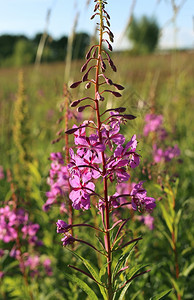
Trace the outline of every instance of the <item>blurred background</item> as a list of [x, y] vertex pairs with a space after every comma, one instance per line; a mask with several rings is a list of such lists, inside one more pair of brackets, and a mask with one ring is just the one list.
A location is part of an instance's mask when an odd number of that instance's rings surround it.
[[[56, 198], [50, 210], [43, 212], [49, 190], [50, 153], [61, 151], [63, 155], [66, 141], [64, 132], [66, 127], [70, 128], [86, 119], [92, 118], [90, 110], [78, 113], [75, 108], [67, 108], [70, 102], [88, 96], [93, 96], [92, 88], [86, 90], [83, 83], [75, 89], [69, 89], [70, 84], [81, 79], [83, 75], [79, 70], [85, 62], [85, 55], [91, 45], [96, 44], [97, 36], [96, 19], [89, 20], [93, 13], [94, 0], [0, 0], [0, 213], [3, 214], [3, 208], [8, 206], [12, 207], [23, 208], [29, 213], [29, 220], [40, 225], [39, 237], [43, 243], [43, 247], [33, 250], [25, 238], [21, 241], [22, 255], [29, 252], [36, 256], [50, 259], [52, 271], [45, 275], [38, 271], [37, 265], [31, 264], [26, 268], [30, 290], [26, 289], [18, 265], [14, 238], [11, 242], [3, 241], [2, 230], [0, 236], [0, 299], [7, 300], [15, 299], [88, 300], [86, 294], [68, 279], [64, 279], [64, 274], [70, 272], [65, 266], [72, 260], [72, 254], [61, 246], [60, 239], [56, 234], [56, 219], [68, 220], [68, 195]], [[127, 230], [136, 237], [143, 236], [141, 243], [134, 252], [129, 264], [142, 263], [151, 266], [151, 271], [132, 286], [125, 299], [164, 299], [151, 297], [169, 289], [174, 289], [167, 299], [193, 299], [194, 273], [194, 228], [193, 224], [194, 212], [194, 140], [193, 136], [194, 84], [194, 0], [108, 0], [107, 10], [110, 15], [111, 30], [115, 37], [111, 57], [118, 70], [114, 73], [107, 64], [106, 74], [112, 81], [125, 86], [121, 97], [117, 99], [110, 93], [106, 93], [106, 101], [101, 102], [101, 110], [113, 107], [127, 107], [126, 113], [138, 117], [124, 125], [121, 130], [128, 142], [133, 134], [137, 135], [139, 153], [141, 157], [140, 167], [131, 172], [130, 183], [145, 181], [145, 187], [151, 197], [155, 197], [157, 205], [152, 217], [135, 214], [127, 209], [119, 211], [124, 218], [131, 218]], [[101, 224], [94, 205], [90, 211], [75, 211], [75, 223]], [[103, 266], [93, 253], [78, 245], [78, 252], [90, 258], [96, 267]], [[88, 231], [81, 230], [75, 233], [88, 240]], [[69, 146], [75, 145], [72, 136], [69, 137]], [[98, 247], [98, 240], [94, 238], [92, 242]], [[38, 272], [31, 276], [31, 271]]]
[[[95, 22], [90, 21], [93, 9], [93, 5], [92, 1], [82, 0], [74, 0], [70, 1], [64, 0], [8, 0], [6, 1], [1, 1], [0, 18], [0, 66], [19, 66], [41, 61], [44, 62], [63, 61], [67, 55], [68, 39], [73, 35], [72, 59], [82, 58], [85, 52], [85, 48], [89, 45], [91, 38], [95, 36]], [[110, 1], [108, 8], [111, 18], [111, 29], [115, 34], [114, 51], [127, 51], [135, 53], [143, 53], [157, 51], [168, 51], [173, 49], [184, 50], [192, 50], [194, 47], [194, 4], [193, 0], [178, 1], [174, 0], [121, 0], [118, 6], [118, 1]]]

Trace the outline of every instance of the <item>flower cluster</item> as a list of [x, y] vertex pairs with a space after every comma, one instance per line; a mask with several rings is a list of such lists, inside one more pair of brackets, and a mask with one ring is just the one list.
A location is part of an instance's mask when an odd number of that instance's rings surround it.
[[36, 235], [39, 228], [39, 224], [34, 224], [29, 221], [29, 217], [27, 213], [22, 209], [17, 209], [15, 210], [11, 209], [9, 205], [5, 205], [7, 206], [0, 208], [0, 238], [3, 242], [8, 243], [12, 241], [15, 241], [19, 235], [19, 229], [22, 234], [22, 238], [26, 240], [27, 239], [29, 244], [36, 245], [34, 246], [40, 245], [43, 243], [37, 239], [39, 238]]
[[[168, 134], [164, 127], [163, 126], [163, 117], [162, 115], [152, 114], [147, 114], [145, 117], [145, 124], [144, 129], [143, 131], [145, 136], [149, 136], [149, 133], [154, 132], [158, 141], [164, 141], [168, 135]], [[156, 163], [158, 163], [162, 161], [164, 162], [168, 162], [172, 160], [174, 158], [180, 156], [180, 150], [177, 145], [173, 146], [174, 147], [169, 146], [166, 148], [164, 148], [164, 142], [162, 142], [163, 147], [159, 147], [155, 142], [153, 145], [153, 158]]]
[[147, 197], [147, 191], [142, 187], [143, 183], [143, 181], [141, 181], [141, 182], [135, 185], [131, 192], [132, 200], [132, 206], [134, 210], [145, 211], [151, 212], [155, 207], [156, 206], [155, 201], [155, 199], [151, 197]]
[[167, 162], [171, 161], [174, 158], [180, 156], [180, 149], [179, 149], [177, 144], [176, 143], [174, 147], [168, 147], [164, 150], [161, 148], [157, 148], [157, 146], [155, 143], [153, 146], [153, 157], [155, 162], [158, 163], [162, 161]]
[[145, 136], [148, 136], [150, 132], [154, 132], [159, 131], [159, 133], [162, 129], [163, 120], [163, 116], [161, 115], [151, 114], [147, 114], [145, 117], [145, 125], [143, 131]]
[[149, 214], [147, 215], [137, 216], [137, 219], [145, 224], [149, 229], [149, 230], [153, 230], [154, 228], [154, 217]]
[[52, 276], [53, 272], [52, 271], [51, 265], [51, 261], [49, 258], [45, 258], [38, 255], [28, 255], [28, 253], [25, 253], [24, 258], [25, 258], [24, 263], [24, 267], [29, 270], [29, 273], [31, 277], [40, 276], [42, 270], [47, 276]]
[[[64, 166], [64, 160], [62, 155], [59, 151], [55, 153], [51, 153], [50, 157], [51, 163], [51, 167], [49, 175], [47, 182], [50, 186], [50, 191], [46, 192], [47, 200], [45, 204], [43, 205], [43, 209], [44, 211], [48, 211], [51, 206], [56, 203], [57, 203], [58, 199], [63, 198], [65, 197], [69, 190], [68, 179], [68, 171], [66, 166]], [[64, 202], [60, 205], [63, 206]]]
[[[73, 127], [75, 131], [74, 136], [74, 140], [77, 150], [76, 155], [72, 149], [70, 149], [70, 163], [68, 166], [68, 170], [70, 175], [69, 182], [72, 189], [69, 197], [72, 202], [72, 206], [76, 209], [90, 209], [90, 196], [95, 194], [95, 185], [93, 180], [105, 177], [112, 182], [115, 180], [118, 182], [126, 182], [130, 177], [127, 171], [126, 167], [136, 168], [139, 164], [139, 155], [136, 151], [137, 144], [136, 135], [132, 136], [131, 140], [124, 146], [125, 139], [123, 135], [119, 133], [121, 120], [122, 115], [111, 113], [108, 119], [108, 124], [103, 124], [102, 129], [102, 140], [100, 141], [97, 131], [97, 129], [95, 134], [86, 135], [86, 130], [83, 123], [78, 129], [77, 125]], [[102, 168], [102, 157], [101, 153], [105, 151], [107, 148], [112, 150], [112, 155], [106, 155], [104, 161], [104, 168]], [[95, 126], [94, 121], [93, 124]]]
[[67, 224], [67, 223], [62, 220], [58, 220], [56, 224], [57, 226], [57, 233], [59, 233], [63, 234], [63, 236], [61, 240], [62, 241], [62, 245], [65, 246], [73, 244], [76, 239], [67, 231], [71, 228], [71, 226]]
[[[28, 268], [32, 276], [39, 273], [38, 267], [43, 266], [46, 273], [52, 275], [51, 264], [50, 260], [47, 258], [41, 259], [39, 255], [33, 255], [28, 252], [22, 252], [21, 247], [23, 243], [27, 244], [27, 247], [31, 246], [31, 252], [34, 247], [43, 245], [42, 241], [38, 239], [37, 234], [40, 226], [36, 223], [32, 223], [29, 219], [28, 213], [22, 208], [14, 209], [9, 205], [0, 208], [0, 240], [7, 244], [11, 243], [11, 249], [9, 253], [10, 257], [11, 257], [19, 261], [19, 266], [22, 272], [23, 268]], [[0, 248], [0, 256], [4, 256], [4, 250]]]

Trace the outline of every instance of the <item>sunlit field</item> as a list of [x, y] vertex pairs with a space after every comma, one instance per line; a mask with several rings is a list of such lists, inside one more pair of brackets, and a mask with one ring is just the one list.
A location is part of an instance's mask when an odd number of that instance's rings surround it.
[[[94, 115], [87, 109], [79, 113], [73, 106], [66, 116], [67, 103], [85, 97], [86, 92], [83, 84], [74, 89], [69, 89], [70, 84], [81, 79], [80, 69], [85, 61], [73, 61], [68, 78], [64, 83], [65, 63], [43, 64], [38, 67], [28, 66], [21, 68], [0, 69], [0, 226], [0, 298], [5, 300], [14, 299], [26, 300], [67, 299], [72, 300], [91, 299], [92, 295], [76, 278], [84, 281], [93, 291], [99, 300], [104, 298], [93, 279], [83, 273], [89, 273], [86, 264], [80, 257], [87, 259], [95, 269], [101, 269], [100, 278], [107, 277], [105, 268], [106, 260], [85, 243], [76, 243], [63, 248], [60, 235], [56, 231], [56, 220], [69, 221], [69, 211], [68, 194], [61, 196], [50, 206], [43, 210], [50, 188], [48, 177], [52, 162], [49, 158], [51, 153], [61, 152], [64, 158], [66, 154], [66, 141], [64, 131], [89, 119], [96, 120]], [[194, 233], [193, 219], [194, 215], [194, 124], [193, 120], [194, 102], [194, 55], [193, 51], [183, 52], [176, 52], [138, 56], [133, 56], [126, 52], [112, 53], [112, 58], [118, 70], [111, 75], [112, 81], [120, 84], [126, 88], [121, 92], [122, 97], [115, 97], [110, 93], [104, 94], [106, 101], [102, 102], [102, 109], [126, 107], [125, 113], [136, 117], [121, 125], [121, 133], [129, 140], [136, 133], [138, 143], [137, 151], [140, 156], [139, 168], [129, 171], [131, 176], [127, 183], [130, 187], [135, 182], [143, 181], [148, 194], [156, 199], [156, 206], [151, 215], [132, 210], [130, 206], [120, 207], [112, 215], [111, 224], [120, 219], [130, 218], [118, 243], [140, 238], [129, 254], [127, 263], [134, 276], [124, 296], [117, 299], [137, 299], [141, 300], [158, 299], [193, 299], [194, 269], [193, 237]], [[12, 238], [5, 238], [5, 223], [6, 217], [5, 207], [13, 210], [22, 209], [26, 211], [21, 213], [21, 218], [25, 218], [26, 226], [36, 225], [30, 234], [26, 228], [21, 231], [20, 222], [13, 229]], [[73, 223], [78, 224], [86, 223], [96, 227], [102, 226], [100, 214], [96, 208], [96, 199], [93, 195], [90, 210], [73, 210]], [[99, 250], [100, 242], [91, 228], [78, 227], [73, 230], [75, 238], [85, 240]], [[154, 118], [160, 120], [155, 129], [149, 127]], [[134, 277], [139, 271], [135, 271], [136, 265], [142, 265], [141, 276]], [[73, 135], [69, 135], [69, 147], [75, 147]], [[103, 188], [101, 182], [96, 189], [99, 194]], [[85, 272], [81, 273], [67, 265], [72, 265]], [[118, 255], [124, 255], [126, 249], [120, 248]], [[121, 273], [119, 281], [125, 280], [125, 274]], [[107, 66], [106, 77], [112, 71]], [[79, 257], [73, 256], [72, 251], [76, 252]], [[109, 181], [109, 188], [112, 189], [112, 185]]]

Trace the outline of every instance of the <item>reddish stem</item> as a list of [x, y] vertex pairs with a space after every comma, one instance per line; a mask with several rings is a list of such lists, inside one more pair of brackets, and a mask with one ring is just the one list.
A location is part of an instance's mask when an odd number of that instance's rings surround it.
[[[109, 213], [108, 192], [107, 178], [104, 176], [106, 173], [106, 164], [104, 152], [101, 152], [102, 157], [103, 175], [102, 173], [103, 179], [104, 190], [105, 212], [105, 246], [107, 253], [107, 262], [108, 284], [108, 300], [111, 300], [113, 296], [112, 285], [112, 276], [111, 263], [112, 257], [110, 241], [110, 235], [109, 231], [110, 227]], [[98, 58], [96, 68], [96, 72], [95, 91], [95, 95], [99, 93], [99, 83], [100, 63], [100, 59], [102, 51], [103, 29], [103, 23], [102, 6], [102, 2], [101, 0], [99, 1], [100, 7], [100, 33], [99, 37], [98, 54]], [[101, 124], [100, 113], [99, 108], [99, 104], [98, 100], [95, 99], [96, 116], [97, 118], [98, 134], [100, 143], [102, 143]]]

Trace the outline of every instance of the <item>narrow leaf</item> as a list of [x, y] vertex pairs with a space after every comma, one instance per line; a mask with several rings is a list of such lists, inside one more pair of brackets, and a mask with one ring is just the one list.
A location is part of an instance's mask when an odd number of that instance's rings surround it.
[[162, 292], [159, 294], [149, 299], [152, 300], [160, 300], [165, 299], [165, 297], [171, 293], [172, 289], [168, 289], [170, 290], [167, 290], [163, 292]]
[[128, 259], [131, 254], [132, 249], [134, 248], [137, 243], [138, 242], [135, 242], [130, 245], [129, 246], [127, 250], [128, 250], [127, 253], [126, 253], [120, 257], [117, 263], [113, 272], [113, 278], [114, 278], [119, 270], [123, 267], [124, 267]]
[[69, 249], [68, 249], [70, 252], [84, 263], [85, 267], [86, 267], [92, 276], [96, 281], [100, 282], [100, 279], [97, 273], [97, 272], [91, 264], [84, 258], [80, 255], [74, 252]]
[[67, 266], [69, 267], [76, 270], [77, 271], [84, 274], [85, 275], [90, 278], [94, 281], [98, 283], [94, 278], [94, 277], [89, 274], [86, 272], [74, 266], [70, 265]]
[[160, 205], [164, 219], [168, 228], [171, 233], [172, 233], [173, 229], [172, 227], [173, 221], [171, 215], [169, 215], [167, 211], [166, 210], [166, 209], [162, 203], [160, 201]]
[[76, 276], [71, 274], [71, 275], [65, 272], [64, 275], [67, 279], [73, 282], [79, 286], [88, 296], [90, 300], [98, 300], [98, 298], [92, 289], [83, 281]]
[[122, 300], [124, 297], [128, 289], [131, 284], [131, 282], [130, 282], [125, 285], [125, 286], [122, 290], [122, 291], [118, 300]]

